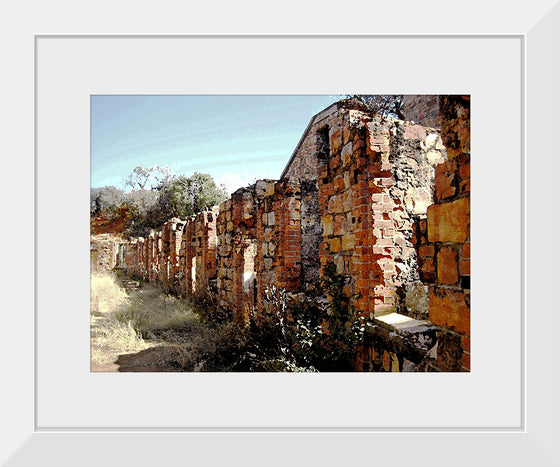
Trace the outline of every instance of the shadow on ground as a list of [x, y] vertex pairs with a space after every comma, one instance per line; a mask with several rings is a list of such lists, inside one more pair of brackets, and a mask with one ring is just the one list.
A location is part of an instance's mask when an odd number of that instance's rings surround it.
[[115, 363], [119, 366], [117, 371], [122, 372], [177, 372], [181, 371], [179, 367], [170, 362], [176, 361], [179, 353], [175, 346], [167, 345], [162, 345], [149, 348], [136, 353], [120, 355]]

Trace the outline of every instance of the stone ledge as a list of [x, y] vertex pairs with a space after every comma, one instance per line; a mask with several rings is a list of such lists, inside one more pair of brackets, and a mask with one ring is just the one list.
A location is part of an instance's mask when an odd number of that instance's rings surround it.
[[367, 339], [375, 351], [385, 351], [395, 354], [399, 361], [399, 366], [407, 371], [421, 371], [428, 362], [434, 361], [437, 357], [437, 333], [440, 328], [425, 320], [418, 320], [396, 313], [391, 313], [374, 319], [374, 323], [367, 329]]

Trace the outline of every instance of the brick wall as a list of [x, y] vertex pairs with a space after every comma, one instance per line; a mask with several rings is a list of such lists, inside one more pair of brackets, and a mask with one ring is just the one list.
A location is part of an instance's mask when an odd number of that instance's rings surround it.
[[[128, 241], [122, 267], [187, 297], [195, 297], [213, 286], [220, 309], [229, 312], [237, 321], [259, 320], [267, 311], [266, 292], [273, 286], [291, 292], [307, 291], [329, 260], [347, 278], [347, 294], [360, 293], [354, 304], [359, 312], [378, 321], [372, 334], [371, 348], [365, 352], [365, 370], [406, 371], [456, 371], [469, 369], [470, 308], [470, 279], [469, 193], [470, 150], [468, 100], [451, 96], [424, 96], [413, 103], [408, 95], [408, 110], [417, 116], [417, 122], [382, 119], [354, 106], [351, 101], [339, 101], [313, 117], [279, 180], [258, 180], [254, 185], [237, 190], [229, 199], [211, 211], [198, 214], [186, 220], [172, 219], [147, 238]], [[395, 325], [383, 321], [385, 315], [392, 319], [396, 311], [407, 324], [395, 335]], [[387, 340], [387, 325], [395, 337], [398, 334], [402, 337]], [[441, 125], [441, 132], [427, 124]], [[423, 344], [436, 342], [436, 347]]]

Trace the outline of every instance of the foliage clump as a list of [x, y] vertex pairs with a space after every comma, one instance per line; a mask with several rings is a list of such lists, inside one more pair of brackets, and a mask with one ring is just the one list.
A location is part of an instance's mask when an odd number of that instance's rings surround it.
[[335, 264], [329, 261], [324, 268], [323, 274], [308, 292], [292, 296], [282, 290], [270, 289], [269, 300], [272, 304], [273, 313], [267, 317], [267, 327], [276, 338], [270, 341], [275, 342], [281, 356], [284, 360], [292, 362], [297, 367], [305, 367], [321, 371], [354, 371], [358, 353], [363, 342], [365, 332], [369, 319], [358, 314], [352, 302], [361, 295], [348, 293], [348, 279], [343, 275], [337, 274]]
[[[214, 288], [209, 288], [197, 298], [194, 304], [165, 293], [156, 286], [147, 284], [126, 294], [113, 290], [114, 304], [102, 327], [96, 326], [97, 345], [92, 344], [92, 355], [101, 344], [109, 349], [113, 358], [118, 350], [126, 353], [152, 345], [170, 346], [175, 350], [166, 355], [165, 365], [180, 371], [231, 372], [287, 372], [352, 371], [356, 369], [357, 356], [363, 341], [368, 320], [358, 314], [352, 303], [359, 296], [348, 292], [348, 278], [337, 273], [334, 263], [326, 263], [323, 274], [308, 292], [295, 295], [273, 287], [268, 289], [266, 302], [268, 313], [264, 313], [258, 321], [252, 320], [248, 323], [238, 323], [217, 307]], [[92, 310], [97, 293], [92, 290]]]
[[90, 217], [100, 216], [109, 221], [125, 217], [128, 223], [124, 233], [133, 236], [147, 236], [151, 229], [160, 228], [163, 223], [174, 217], [184, 219], [218, 204], [227, 198], [227, 193], [224, 185], [218, 185], [210, 175], [196, 172], [188, 177], [184, 175], [174, 175], [169, 168], [152, 167], [148, 169], [138, 165], [125, 183], [131, 188], [128, 192], [113, 186], [90, 188]]

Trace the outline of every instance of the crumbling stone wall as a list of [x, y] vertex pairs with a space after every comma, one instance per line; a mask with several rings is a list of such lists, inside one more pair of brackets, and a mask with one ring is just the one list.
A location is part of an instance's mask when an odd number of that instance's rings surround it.
[[235, 191], [231, 198], [220, 205], [217, 223], [217, 234], [218, 246], [216, 259], [217, 263], [217, 292], [218, 306], [222, 309], [229, 310], [237, 320], [247, 320], [253, 313], [254, 303], [253, 282], [255, 278], [254, 243], [256, 236], [256, 212], [255, 185]]
[[442, 96], [440, 100], [440, 110], [442, 117], [442, 138], [447, 150], [448, 160], [436, 167], [434, 202], [428, 209], [426, 223], [419, 227], [419, 233], [423, 241], [418, 250], [421, 263], [422, 281], [429, 286], [429, 318], [431, 322], [441, 327], [438, 343], [438, 352], [437, 365], [442, 371], [470, 371], [470, 98], [466, 96]]
[[[317, 115], [307, 130], [307, 136], [300, 144], [282, 177], [301, 182], [302, 189], [302, 244], [306, 246], [301, 262], [325, 265], [330, 260], [337, 265], [337, 272], [348, 276], [350, 292], [362, 295], [355, 305], [364, 315], [375, 316], [396, 311], [406, 312], [415, 302], [406, 299], [407, 294], [418, 292], [419, 278], [416, 265], [416, 252], [412, 241], [414, 220], [426, 217], [426, 209], [431, 203], [433, 188], [434, 166], [446, 159], [446, 152], [437, 130], [410, 123], [376, 117], [351, 107], [351, 103], [343, 103], [334, 113], [332, 107]], [[305, 280], [309, 281], [320, 269], [306, 268]], [[316, 168], [316, 187], [309, 179]]]
[[[119, 265], [124, 263], [126, 256], [125, 239], [118, 234], [106, 233], [94, 234], [90, 235], [90, 271], [110, 271]], [[132, 258], [126, 259], [132, 263]]]
[[258, 194], [257, 226], [256, 273], [257, 281], [255, 290], [257, 303], [255, 316], [259, 319], [266, 313], [270, 312], [265, 299], [266, 291], [273, 287], [285, 289], [290, 292], [296, 292], [302, 283], [302, 269], [301, 194], [300, 185], [289, 180], [282, 180], [275, 182], [269, 182], [261, 188]]
[[218, 208], [216, 207], [211, 210], [203, 212], [189, 218], [181, 227], [177, 224], [178, 229], [182, 229], [179, 250], [179, 259], [180, 269], [175, 276], [178, 283], [178, 292], [185, 297], [197, 297], [206, 292], [216, 279], [217, 274], [216, 261], [217, 237], [217, 226]]
[[131, 240], [126, 245], [122, 267], [187, 297], [194, 297], [213, 289], [219, 307], [240, 321], [259, 320], [268, 312], [266, 294], [273, 288], [282, 288], [294, 293], [307, 291], [328, 261], [334, 262], [338, 272], [347, 278], [347, 294], [360, 294], [354, 303], [359, 313], [376, 320], [370, 332], [370, 345], [363, 353], [363, 369], [377, 371], [456, 371], [469, 369], [470, 299], [469, 172], [470, 165], [468, 99], [451, 96], [424, 96], [415, 101], [408, 99], [407, 107], [417, 122], [383, 119], [346, 100], [333, 104], [312, 119], [279, 180], [259, 180], [253, 185], [238, 190], [220, 206], [185, 220], [173, 219], [144, 239]]

